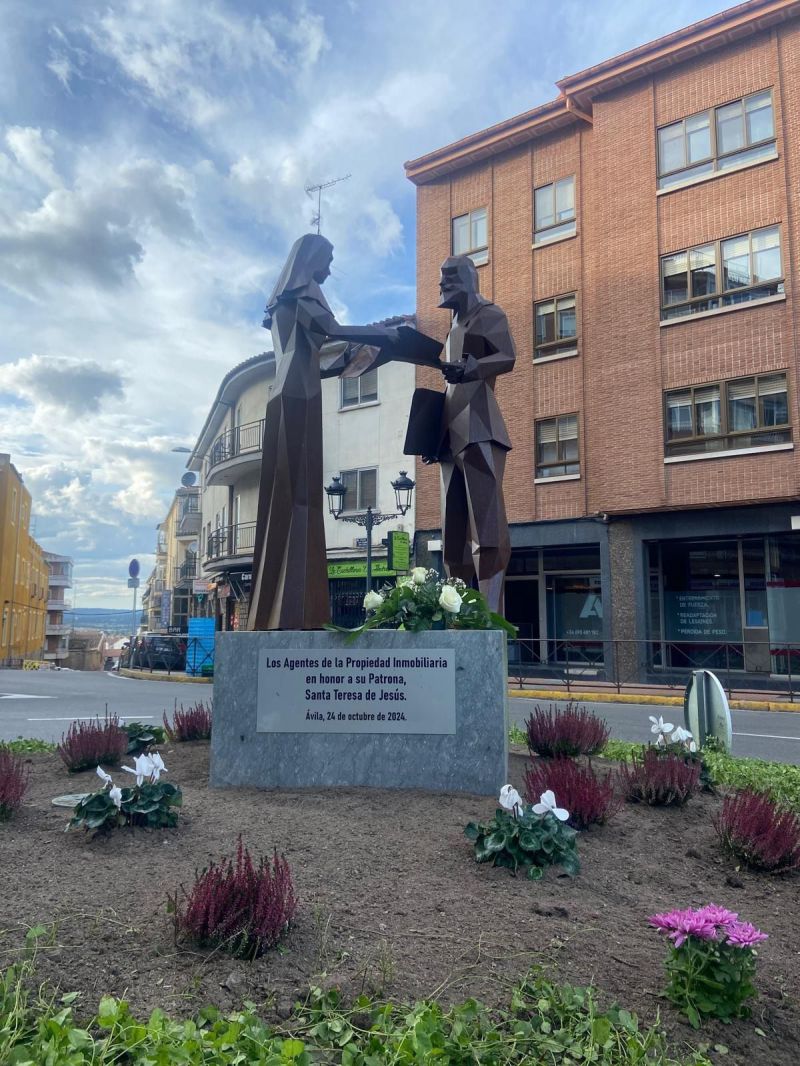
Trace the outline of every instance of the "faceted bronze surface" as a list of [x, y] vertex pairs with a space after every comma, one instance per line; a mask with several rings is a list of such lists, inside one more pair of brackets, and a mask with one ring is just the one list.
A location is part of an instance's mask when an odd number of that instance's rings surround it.
[[455, 312], [446, 344], [447, 362], [440, 367], [448, 383], [443, 407], [436, 451], [419, 451], [413, 444], [431, 437], [430, 413], [435, 410], [435, 401], [415, 395], [405, 451], [422, 455], [424, 462], [441, 462], [443, 554], [448, 576], [461, 578], [469, 584], [474, 575], [492, 610], [501, 611], [504, 575], [510, 556], [510, 542], [502, 485], [507, 451], [512, 447], [494, 392], [495, 377], [513, 370], [516, 354], [505, 312], [479, 294], [476, 268], [468, 256], [449, 257], [441, 266], [440, 305]]
[[[320, 286], [329, 275], [334, 247], [321, 235], [307, 234], [296, 241], [267, 304], [264, 326], [271, 329], [276, 362], [276, 375], [266, 412], [248, 630], [320, 629], [330, 618], [323, 499], [321, 378], [349, 372], [359, 374], [392, 358], [437, 363], [441, 345], [408, 326], [339, 326], [325, 299]], [[321, 363], [321, 348], [329, 341], [350, 341], [341, 353]]]

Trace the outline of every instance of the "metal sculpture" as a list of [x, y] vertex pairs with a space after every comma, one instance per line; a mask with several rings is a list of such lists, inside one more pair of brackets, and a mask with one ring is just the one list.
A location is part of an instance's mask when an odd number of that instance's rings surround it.
[[[267, 304], [264, 326], [271, 329], [276, 362], [276, 376], [266, 410], [248, 630], [319, 629], [330, 620], [330, 614], [323, 509], [321, 378], [343, 374], [354, 375], [387, 361], [384, 349], [391, 349], [393, 359], [434, 362], [442, 346], [407, 326], [341, 326], [336, 320], [320, 288], [330, 273], [334, 247], [320, 234], [307, 234], [296, 241]], [[322, 356], [323, 345], [330, 341], [348, 342], [330, 356]]]
[[[440, 367], [448, 384], [438, 416], [436, 394], [429, 390], [416, 390], [406, 444], [407, 454], [421, 454], [424, 462], [441, 463], [443, 555], [448, 575], [471, 582], [474, 576], [492, 611], [501, 612], [505, 572], [510, 556], [510, 540], [502, 487], [506, 455], [512, 446], [494, 393], [495, 377], [513, 370], [516, 354], [506, 315], [501, 308], [479, 294], [477, 270], [468, 256], [456, 256], [447, 258], [441, 267], [440, 306], [455, 312], [445, 347], [447, 361]], [[419, 443], [432, 438], [439, 446], [430, 451]], [[441, 419], [436, 433], [435, 418]]]

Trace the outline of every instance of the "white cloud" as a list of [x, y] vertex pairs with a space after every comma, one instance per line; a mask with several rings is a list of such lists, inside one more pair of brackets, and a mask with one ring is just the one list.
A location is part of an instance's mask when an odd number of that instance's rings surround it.
[[80, 417], [97, 411], [103, 401], [110, 398], [122, 399], [124, 378], [119, 371], [102, 366], [91, 360], [82, 361], [60, 358], [45, 359], [37, 354], [10, 364], [0, 365], [0, 388], [24, 399], [32, 405], [61, 409], [71, 415]]
[[41, 130], [37, 128], [13, 126], [7, 129], [5, 140], [19, 165], [49, 188], [53, 188], [61, 184], [53, 162], [53, 149], [45, 140]]

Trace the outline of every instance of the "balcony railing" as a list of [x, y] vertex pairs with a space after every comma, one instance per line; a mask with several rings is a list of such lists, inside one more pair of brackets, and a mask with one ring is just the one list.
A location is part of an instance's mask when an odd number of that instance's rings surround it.
[[46, 607], [48, 611], [58, 611], [71, 610], [73, 602], [56, 598], [48, 598]]
[[69, 624], [63, 623], [51, 623], [47, 622], [45, 626], [45, 633], [47, 636], [56, 635], [61, 635], [69, 633], [73, 627]]
[[264, 418], [257, 421], [238, 426], [231, 430], [227, 430], [214, 440], [209, 452], [206, 463], [207, 472], [217, 465], [244, 453], [261, 451], [263, 445], [264, 425]]
[[177, 525], [177, 529], [176, 533], [178, 537], [195, 536], [199, 533], [201, 519], [199, 502], [196, 498], [192, 498], [190, 502], [194, 505], [187, 508], [181, 512]]
[[174, 584], [177, 585], [193, 580], [198, 574], [197, 557], [193, 555], [188, 557], [182, 565], [174, 567]]
[[256, 525], [255, 521], [222, 527], [214, 530], [209, 538], [207, 548], [207, 560], [211, 561], [246, 554], [252, 554], [254, 546]]

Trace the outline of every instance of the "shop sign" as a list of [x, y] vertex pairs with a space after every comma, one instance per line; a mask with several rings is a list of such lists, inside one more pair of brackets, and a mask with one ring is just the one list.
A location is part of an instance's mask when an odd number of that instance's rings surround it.
[[172, 596], [172, 589], [165, 589], [162, 594], [160, 613], [160, 626], [165, 627], [169, 624], [171, 616]]
[[[334, 579], [366, 577], [367, 573], [367, 566], [366, 561], [350, 561], [350, 562], [328, 563], [328, 579]], [[372, 561], [372, 576], [377, 577], [391, 577], [396, 576], [396, 572], [388, 567], [386, 560], [382, 559]]]
[[231, 589], [229, 584], [223, 584], [217, 586], [216, 591], [218, 599], [227, 599], [231, 594]]
[[664, 596], [666, 640], [676, 642], [698, 642], [708, 641], [741, 642], [742, 637], [740, 607], [740, 595], [738, 589], [695, 591], [666, 591]]
[[402, 531], [394, 530], [388, 533], [388, 549], [387, 566], [396, 571], [404, 572], [410, 570], [410, 533]]
[[211, 590], [211, 583], [209, 579], [198, 578], [193, 580], [192, 590], [194, 595], [207, 595]]

